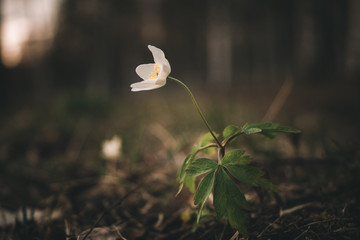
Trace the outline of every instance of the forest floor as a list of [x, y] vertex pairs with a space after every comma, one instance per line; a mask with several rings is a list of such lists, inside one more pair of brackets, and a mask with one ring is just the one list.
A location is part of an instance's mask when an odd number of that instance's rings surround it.
[[[76, 92], [57, 96], [40, 105], [18, 106], [1, 117], [0, 140], [0, 240], [15, 239], [69, 239], [238, 239], [242, 237], [226, 222], [217, 220], [210, 199], [207, 203], [200, 224], [196, 224], [196, 208], [193, 204], [193, 196], [187, 189], [177, 196], [178, 184], [176, 180], [177, 170], [192, 147], [206, 130], [186, 93], [171, 89], [168, 95], [158, 90], [108, 99], [84, 96]], [[293, 89], [284, 103], [278, 103], [280, 108], [270, 120], [300, 129], [303, 133], [295, 136], [284, 133], [273, 140], [260, 136], [246, 136], [236, 144], [253, 157], [254, 164], [264, 170], [271, 181], [279, 187], [279, 192], [275, 193], [247, 187], [244, 193], [252, 208], [246, 214], [249, 239], [360, 239], [360, 170], [359, 139], [360, 121], [358, 88], [331, 86], [300, 86]], [[199, 103], [215, 131], [231, 124], [241, 125], [247, 122], [261, 122], [278, 92], [278, 88], [249, 87], [226, 95], [222, 93], [211, 94], [211, 100], [203, 91], [199, 97]], [[121, 140], [121, 155], [115, 159], [108, 159], [101, 153], [103, 142], [116, 134]], [[200, 90], [193, 90], [196, 97]]]

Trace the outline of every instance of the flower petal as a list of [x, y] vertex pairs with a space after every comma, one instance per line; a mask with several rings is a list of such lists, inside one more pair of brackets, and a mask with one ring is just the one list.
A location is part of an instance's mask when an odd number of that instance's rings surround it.
[[162, 63], [165, 58], [166, 60], [164, 52], [160, 49], [154, 46], [150, 45], [148, 45], [149, 50], [151, 51], [154, 59], [155, 64], [156, 63]]
[[149, 79], [150, 75], [154, 70], [155, 64], [149, 63], [151, 64], [143, 64], [138, 66], [135, 70], [136, 72], [142, 79], [147, 80]]
[[144, 84], [145, 83], [149, 85], [156, 85], [156, 81], [159, 79], [150, 79], [148, 80], [142, 81], [131, 84], [130, 87], [134, 87], [137, 88], [137, 87], [142, 85], [140, 84]]
[[165, 56], [164, 52], [160, 49], [154, 46], [150, 45], [148, 45], [148, 47], [152, 53], [154, 58], [155, 63], [158, 63], [159, 65], [163, 65], [167, 70], [169, 74], [171, 72], [171, 68], [169, 63]]
[[149, 50], [152, 52], [155, 63], [145, 64], [140, 65], [135, 69], [136, 73], [145, 81], [138, 82], [130, 85], [132, 91], [137, 92], [135, 91], [150, 90], [159, 88], [165, 85], [167, 78], [171, 71], [170, 65], [168, 61], [165, 57], [164, 52], [160, 49], [154, 46], [148, 45]]
[[161, 66], [160, 71], [158, 77], [158, 81], [165, 81], [166, 83], [166, 80], [169, 74], [170, 74], [170, 70], [168, 66], [163, 65], [159, 65]]
[[138, 82], [130, 85], [131, 89], [132, 87], [131, 91], [135, 92], [137, 91], [150, 90], [159, 88], [165, 85], [166, 82], [165, 82], [160, 81], [159, 83], [157, 79], [153, 79], [155, 80], [150, 80]]

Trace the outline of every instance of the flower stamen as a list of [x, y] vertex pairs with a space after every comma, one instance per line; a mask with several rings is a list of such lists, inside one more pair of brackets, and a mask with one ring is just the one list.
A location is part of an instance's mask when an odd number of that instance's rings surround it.
[[156, 63], [154, 67], [154, 69], [152, 73], [150, 74], [149, 79], [153, 79], [157, 78], [157, 77], [159, 74], [160, 70], [160, 66]]

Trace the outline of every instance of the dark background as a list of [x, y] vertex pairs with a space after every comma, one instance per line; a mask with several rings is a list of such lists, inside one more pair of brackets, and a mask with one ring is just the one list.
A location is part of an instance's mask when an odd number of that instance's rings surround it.
[[[175, 198], [178, 185], [175, 179], [177, 169], [199, 138], [206, 130], [185, 91], [171, 81], [159, 90], [136, 93], [130, 92], [130, 84], [141, 80], [135, 73], [136, 65], [153, 62], [148, 43], [161, 48], [172, 66], [171, 76], [180, 79], [189, 86], [213, 129], [219, 133], [229, 124], [241, 126], [247, 122], [273, 121], [302, 130], [300, 135], [282, 135], [272, 141], [259, 137], [243, 138], [238, 145], [254, 157], [254, 162], [268, 172], [271, 180], [279, 187], [284, 209], [310, 202], [312, 207], [277, 222], [279, 228], [264, 233], [264, 238], [293, 239], [299, 236], [312, 238], [337, 239], [358, 237], [359, 194], [358, 179], [359, 174], [360, 66], [360, 0], [273, 0], [193, 1], [185, 0], [0, 0], [0, 56], [0, 210], [4, 217], [9, 210], [14, 217], [19, 209], [30, 209], [47, 213], [60, 212], [57, 218], [36, 219], [34, 226], [24, 220], [29, 217], [20, 214], [21, 224], [10, 225], [0, 217], [0, 229], [4, 238], [19, 239], [64, 239], [64, 234], [73, 234], [73, 239], [93, 224], [101, 213], [136, 186], [142, 185], [129, 200], [99, 224], [105, 228], [115, 224], [131, 239], [177, 239], [181, 236], [193, 236], [187, 239], [207, 239], [213, 235], [230, 237], [235, 233], [229, 226], [213, 220], [208, 221], [198, 232], [192, 232], [193, 217], [189, 223], [181, 222], [182, 213], [195, 210], [188, 192]], [[266, 193], [262, 203], [256, 196], [249, 200], [255, 207], [253, 218], [248, 214], [250, 236], [255, 237], [278, 217], [279, 203]], [[122, 139], [121, 155], [114, 164], [101, 154], [102, 143], [115, 135]], [[154, 226], [160, 214], [164, 214], [164, 222], [160, 222], [161, 230]]]
[[[134, 69], [138, 64], [152, 60], [146, 47], [149, 43], [164, 50], [172, 66], [174, 76], [201, 86], [218, 85], [226, 89], [236, 84], [278, 84], [289, 78], [297, 83], [326, 84], [334, 82], [345, 84], [358, 85], [360, 64], [359, 17], [360, 6], [356, 0], [338, 1], [334, 0], [300, 1], [200, 1], [96, 1], [64, 1], [59, 2], [52, 37], [39, 40], [34, 33], [23, 43], [23, 58], [16, 65], [11, 67], [1, 64], [0, 69], [1, 109], [12, 107], [9, 103], [19, 98], [46, 98], [58, 92], [75, 88], [90, 94], [118, 94], [128, 90], [128, 85], [138, 79], [134, 74]], [[29, 20], [36, 18], [26, 1], [16, 0], [17, 7], [13, 14]]]

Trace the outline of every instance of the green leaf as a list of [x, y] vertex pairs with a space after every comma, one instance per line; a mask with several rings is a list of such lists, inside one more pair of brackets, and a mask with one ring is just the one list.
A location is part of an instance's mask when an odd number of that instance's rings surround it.
[[194, 159], [196, 155], [199, 151], [199, 147], [198, 146], [194, 146], [191, 153], [189, 154], [188, 154], [183, 163], [180, 167], [177, 174], [177, 179], [179, 182], [183, 182], [186, 172], [187, 171], [185, 171], [188, 164]]
[[214, 189], [214, 205], [217, 216], [220, 220], [224, 216], [228, 202], [236, 202], [240, 206], [246, 209], [250, 209], [249, 205], [245, 198], [244, 194], [241, 192], [222, 167], [220, 167], [216, 179]]
[[189, 160], [192, 156], [191, 152], [189, 155], [187, 155], [184, 161], [181, 165], [177, 173], [177, 178], [176, 178], [179, 182], [183, 182], [185, 175], [185, 169], [187, 164]]
[[243, 208], [249, 210], [250, 208], [243, 193], [242, 193], [236, 185], [230, 178], [223, 168], [222, 170], [225, 175], [224, 180], [225, 178], [226, 188], [226, 193], [229, 200], [228, 199], [228, 203], [230, 201], [235, 202]]
[[288, 133], [292, 133], [297, 134], [302, 132], [300, 130], [291, 128], [287, 126], [279, 126], [277, 129], [278, 132]]
[[227, 207], [227, 211], [229, 222], [232, 227], [236, 229], [245, 237], [249, 236], [248, 235], [246, 228], [245, 222], [245, 218], [242, 210], [233, 202], [229, 202]]
[[190, 175], [185, 175], [183, 182], [179, 185], [179, 187], [178, 191], [175, 196], [178, 196], [181, 192], [185, 184], [186, 189], [187, 187], [189, 191], [193, 193], [195, 192], [195, 183], [196, 177], [188, 176]]
[[256, 180], [256, 184], [260, 187], [266, 190], [269, 190], [274, 192], [278, 192], [279, 190], [277, 186], [272, 183], [267, 179], [263, 178], [258, 178], [260, 179]]
[[213, 203], [217, 217], [219, 220], [224, 218], [224, 215], [226, 214], [227, 208], [226, 210], [227, 204], [227, 196], [226, 185], [227, 183], [226, 179], [226, 175], [227, 175], [222, 168], [223, 167], [220, 167], [215, 180], [213, 196], [214, 197], [213, 202]]
[[195, 205], [199, 205], [198, 215], [197, 218], [197, 222], [199, 222], [202, 210], [206, 200], [211, 192], [212, 189], [214, 184], [215, 176], [215, 172], [217, 171], [212, 171], [206, 175], [200, 183], [195, 193], [194, 198], [194, 203]]
[[187, 165], [190, 160], [190, 159], [194, 157], [192, 153], [190, 153], [190, 155], [189, 153], [180, 167], [177, 174], [177, 179], [179, 182], [183, 182], [185, 175], [185, 170]]
[[242, 130], [238, 127], [233, 125], [230, 125], [226, 127], [223, 132], [223, 138], [226, 139], [227, 139], [239, 133]]
[[259, 128], [254, 128], [254, 127], [252, 128], [247, 128], [243, 129], [243, 132], [248, 135], [261, 132], [263, 130]]
[[192, 152], [189, 154], [188, 154], [183, 163], [179, 169], [177, 175], [177, 179], [180, 183], [180, 185], [177, 193], [176, 196], [179, 195], [185, 185], [191, 192], [195, 192], [195, 178], [187, 175], [186, 170], [186, 169], [190, 162], [192, 162], [199, 150], [200, 149], [196, 146], [194, 146]]
[[[210, 132], [209, 132], [205, 134], [201, 137], [199, 144], [200, 147], [203, 147], [211, 143], [215, 143], [215, 140]], [[218, 134], [216, 133], [214, 133], [217, 138], [218, 136]]]
[[226, 164], [228, 165], [223, 165], [227, 168], [231, 175], [241, 182], [253, 186], [258, 186], [257, 180], [262, 176], [265, 174], [259, 169], [251, 166], [245, 165], [234, 165]]
[[218, 164], [212, 160], [207, 158], [200, 158], [190, 162], [185, 170], [188, 175], [193, 176], [197, 176], [210, 171], [214, 171], [218, 166]]
[[[225, 154], [225, 155], [221, 161], [221, 164], [225, 165], [234, 162], [238, 162], [240, 164], [248, 164], [246, 159], [242, 157], [245, 152], [246, 151], [239, 149], [235, 149], [237, 150], [233, 150]], [[251, 159], [250, 160], [251, 162]]]
[[199, 185], [194, 196], [194, 204], [197, 205], [201, 204], [202, 203], [206, 200], [212, 189], [214, 183], [215, 175], [215, 171], [208, 173], [202, 180]]
[[260, 187], [264, 189], [272, 191], [277, 192], [278, 190], [277, 186], [272, 183], [268, 180], [262, 177], [265, 174], [259, 169], [251, 166], [239, 165], [234, 165], [228, 164], [224, 166], [227, 168], [231, 175], [241, 182], [253, 186]]
[[175, 196], [175, 197], [178, 196], [181, 192], [184, 186], [184, 183], [181, 183], [179, 186], [179, 188]]
[[231, 165], [247, 165], [251, 163], [252, 159], [249, 155], [244, 155], [238, 158], [239, 159], [235, 159], [227, 164]]
[[258, 128], [262, 130], [266, 130], [275, 129], [280, 125], [276, 123], [256, 123], [254, 124], [245, 124], [243, 128]]
[[[201, 137], [199, 144], [199, 147], [203, 147], [212, 143], [215, 143], [215, 140], [210, 132], [209, 132], [205, 134]], [[209, 155], [215, 155], [216, 153], [216, 152], [215, 148], [207, 148], [203, 150], [200, 150]], [[216, 133], [214, 133], [217, 138], [218, 136], [218, 134]]]
[[244, 217], [241, 208], [250, 209], [248, 204], [243, 193], [241, 192], [222, 167], [220, 167], [215, 181], [214, 188], [214, 206], [218, 219], [223, 219], [227, 213], [229, 222], [231, 226], [237, 229], [241, 233], [245, 236], [247, 235]]
[[242, 127], [242, 131], [247, 134], [258, 133], [259, 133], [270, 138], [274, 138], [275, 137], [277, 133], [281, 132], [286, 133], [300, 133], [300, 131], [286, 126], [280, 126], [279, 124], [275, 123], [257, 123], [255, 124], [246, 124]]
[[194, 193], [195, 191], [195, 183], [196, 177], [191, 176], [187, 175], [186, 174], [184, 181], [185, 187], [187, 187], [188, 188], [190, 192]]

